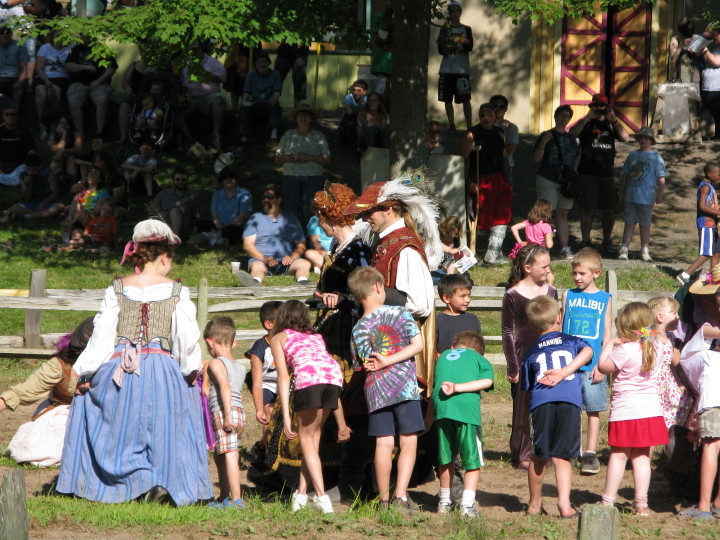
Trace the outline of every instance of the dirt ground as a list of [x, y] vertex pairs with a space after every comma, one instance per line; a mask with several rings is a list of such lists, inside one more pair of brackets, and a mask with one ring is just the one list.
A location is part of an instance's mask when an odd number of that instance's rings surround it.
[[[578, 524], [576, 520], [559, 521], [554, 498], [556, 494], [553, 468], [547, 471], [544, 492], [544, 507], [550, 515], [543, 517], [528, 517], [524, 515], [528, 497], [527, 474], [516, 470], [509, 465], [508, 443], [511, 406], [508, 397], [501, 392], [491, 393], [483, 397], [482, 409], [484, 446], [486, 466], [482, 471], [477, 499], [489, 530], [489, 537], [546, 538], [571, 538], [575, 536]], [[694, 537], [708, 537], [695, 529], [690, 521], [674, 514], [688, 502], [679, 500], [672, 495], [663, 476], [653, 470], [649, 499], [651, 514], [647, 519], [634, 516], [630, 511], [633, 495], [631, 471], [627, 471], [618, 496], [618, 503], [624, 506], [622, 520], [625, 537], [653, 535], [660, 530], [666, 538]], [[30, 519], [30, 537], [39, 539], [134, 538], [123, 531], [97, 533], [70, 521], [42, 527], [36, 520]], [[594, 476], [580, 476], [576, 469], [573, 479], [572, 502], [578, 507], [599, 502], [604, 484], [608, 450], [602, 450], [599, 457], [603, 466], [599, 474]], [[29, 498], [46, 491], [56, 480], [58, 468], [25, 470], [26, 491]], [[4, 421], [0, 427], [0, 440], [6, 445], [19, 425], [29, 420], [34, 412], [33, 407], [20, 407], [14, 414], [4, 413]], [[411, 497], [430, 512], [434, 514], [437, 503], [438, 483], [434, 481], [410, 490]], [[248, 448], [259, 435], [259, 426], [253, 421], [254, 413], [251, 399], [245, 399], [248, 428], [243, 437], [243, 442]], [[207, 531], [198, 523], [198, 527], [173, 527], [167, 538], [203, 538]], [[210, 470], [215, 492], [218, 490], [216, 469], [211, 459]], [[244, 490], [253, 490], [244, 470], [242, 479]], [[433, 514], [429, 515], [428, 530], [432, 530], [433, 522], [442, 518]], [[345, 512], [349, 507], [336, 503], [336, 511]], [[605, 448], [605, 438], [603, 434], [600, 447]], [[0, 467], [0, 473], [5, 472], [9, 467]]]
[[[487, 465], [482, 472], [478, 500], [492, 537], [555, 538], [570, 538], [576, 535], [577, 522], [556, 520], [554, 477], [551, 469], [546, 479], [544, 507], [551, 516], [543, 518], [526, 518], [523, 513], [528, 496], [526, 474], [515, 470], [509, 464], [508, 440], [511, 404], [509, 400], [490, 394], [483, 402], [484, 435]], [[655, 147], [664, 157], [668, 169], [666, 202], [656, 207], [652, 233], [651, 250], [657, 265], [666, 266], [669, 273], [686, 266], [694, 257], [696, 242], [694, 219], [695, 189], [703, 165], [717, 156], [720, 144], [707, 142], [701, 145], [663, 144]], [[639, 518], [626, 511], [622, 518], [625, 537], [662, 535], [669, 538], [708, 536], [707, 528], [700, 529], [687, 520], [673, 514], [688, 501], [680, 501], [671, 494], [663, 476], [654, 470], [650, 493], [651, 517]], [[534, 165], [531, 158], [535, 136], [523, 136], [516, 155], [514, 215], [516, 220], [524, 219], [534, 200]], [[331, 144], [334, 163], [328, 167], [329, 176], [359, 188], [359, 172], [353, 150], [338, 145], [331, 130], [334, 125], [330, 120], [322, 122], [322, 128]], [[607, 449], [599, 454], [603, 467], [599, 475], [586, 477], [576, 474], [573, 479], [572, 501], [578, 506], [599, 501], [604, 482]], [[45, 529], [31, 519], [31, 538], [96, 538], [101, 536], [73, 525], [59, 524]], [[261, 146], [243, 150], [243, 162], [255, 161], [258, 174], [266, 181], [279, 180], [279, 172], [268, 161], [273, 149]], [[35, 409], [22, 406], [16, 413], [4, 413], [0, 431], [0, 444], [6, 445], [19, 425], [29, 420]], [[59, 470], [26, 470], [26, 483], [28, 498], [40, 493], [53, 482]], [[432, 482], [411, 491], [411, 497], [434, 513], [438, 483]], [[633, 495], [631, 474], [628, 470], [618, 497], [619, 503], [632, 502]], [[634, 144], [619, 144], [616, 165], [620, 168], [628, 152], [634, 148]], [[173, 529], [173, 537], [199, 537], [197, 528]], [[579, 244], [578, 215], [575, 210], [571, 216], [571, 234]], [[637, 235], [631, 247], [631, 262], [622, 264], [636, 264], [639, 259], [639, 245]], [[249, 447], [257, 437], [257, 426], [247, 430], [244, 443]], [[615, 245], [619, 245], [623, 220], [619, 215], [613, 237]], [[248, 425], [253, 426], [252, 400], [246, 400]], [[119, 532], [111, 538], [130, 538], [127, 533]], [[217, 480], [215, 468], [211, 463], [213, 481]], [[595, 230], [594, 239], [599, 243], [601, 234]], [[243, 472], [243, 484], [248, 484]], [[3, 473], [8, 467], [0, 467]]]

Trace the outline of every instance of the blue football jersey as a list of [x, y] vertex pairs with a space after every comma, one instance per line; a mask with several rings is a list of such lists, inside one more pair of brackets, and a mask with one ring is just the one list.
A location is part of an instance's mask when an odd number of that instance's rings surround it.
[[551, 369], [561, 369], [570, 364], [573, 360], [585, 347], [589, 347], [588, 343], [581, 338], [558, 332], [550, 332], [541, 336], [525, 357], [521, 372], [521, 386], [523, 390], [530, 391], [530, 410], [549, 402], [567, 402], [583, 408], [580, 379], [581, 373], [577, 372], [570, 375], [553, 387], [540, 384], [536, 381], [542, 378], [545, 372]]

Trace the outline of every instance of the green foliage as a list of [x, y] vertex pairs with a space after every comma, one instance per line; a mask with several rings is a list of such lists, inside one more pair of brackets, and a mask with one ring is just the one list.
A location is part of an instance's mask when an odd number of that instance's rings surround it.
[[[560, 20], [564, 17], [579, 18], [588, 13], [595, 13], [606, 10], [611, 7], [622, 9], [628, 8], [638, 4], [637, 0], [514, 0], [493, 0], [497, 12], [511, 18], [516, 25], [520, 17], [527, 14], [534, 20], [541, 18], [549, 22]], [[645, 3], [653, 3], [649, 1]]]
[[213, 0], [149, 0], [141, 6], [130, 9], [119, 8], [107, 11], [104, 15], [86, 19], [67, 17], [46, 22], [44, 28], [30, 27], [27, 33], [40, 34], [55, 30], [59, 32], [58, 39], [61, 43], [88, 42], [97, 58], [114, 54], [111, 46], [115, 43], [134, 43], [140, 45], [146, 62], [160, 64], [173, 60], [180, 67], [191, 64], [190, 45], [196, 41], [208, 43], [210, 55], [219, 56], [229, 53], [235, 44], [253, 46], [261, 42], [284, 41], [290, 43], [308, 43], [314, 38], [319, 39], [328, 32], [340, 34], [343, 38], [367, 42], [365, 34], [358, 26], [356, 5], [351, 2], [341, 2], [334, 0], [307, 0], [301, 3], [290, 0], [244, 0], [240, 2], [217, 2]]

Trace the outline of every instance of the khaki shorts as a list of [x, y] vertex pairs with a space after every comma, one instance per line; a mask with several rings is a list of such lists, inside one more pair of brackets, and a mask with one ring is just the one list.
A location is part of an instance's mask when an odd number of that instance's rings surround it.
[[84, 103], [89, 95], [94, 103], [101, 99], [108, 99], [111, 93], [111, 88], [109, 84], [102, 84], [96, 88], [91, 93], [90, 86], [78, 82], [74, 82], [68, 87], [67, 94], [68, 101]]
[[210, 115], [212, 111], [212, 107], [214, 102], [219, 99], [224, 101], [225, 99], [221, 93], [212, 93], [202, 96], [189, 96], [189, 102], [187, 107], [182, 113], [188, 115], [197, 110], [204, 115]]
[[702, 411], [699, 415], [699, 427], [701, 439], [710, 438], [720, 438], [720, 407], [713, 407]]
[[564, 197], [560, 192], [560, 184], [552, 181], [540, 175], [536, 175], [536, 194], [537, 200], [546, 200], [551, 203], [553, 211], [557, 208], [569, 210], [572, 209], [574, 200], [573, 199]]

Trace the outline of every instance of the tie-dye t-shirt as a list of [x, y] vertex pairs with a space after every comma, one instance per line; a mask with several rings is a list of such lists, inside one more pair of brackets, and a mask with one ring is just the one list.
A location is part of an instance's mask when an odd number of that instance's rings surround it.
[[[420, 332], [409, 311], [399, 306], [382, 306], [369, 315], [362, 317], [352, 329], [352, 347], [356, 362], [363, 363], [368, 359], [371, 353], [376, 352], [388, 356], [396, 353], [409, 345], [411, 338]], [[405, 401], [420, 399], [417, 383], [416, 363], [413, 358], [367, 374], [364, 389], [369, 412]]]

